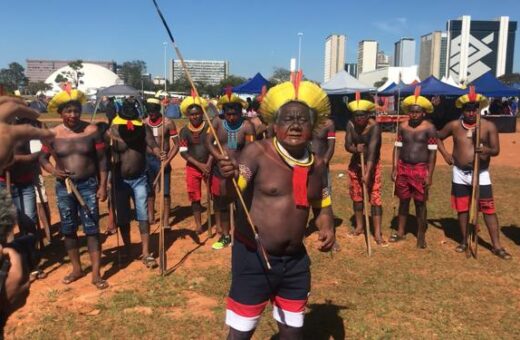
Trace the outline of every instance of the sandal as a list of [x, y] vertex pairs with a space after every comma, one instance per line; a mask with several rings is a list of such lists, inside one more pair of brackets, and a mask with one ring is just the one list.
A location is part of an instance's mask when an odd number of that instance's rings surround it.
[[406, 235], [400, 236], [398, 234], [394, 234], [392, 235], [391, 235], [388, 241], [392, 243], [396, 243], [402, 241], [406, 239]]
[[95, 282], [92, 282], [93, 285], [99, 290], [103, 290], [109, 287], [109, 285], [107, 281], [103, 279], [99, 279]]
[[142, 261], [145, 266], [150, 269], [153, 269], [158, 267], [158, 264], [153, 256], [151, 254], [147, 256], [142, 258]]
[[501, 258], [502, 259], [506, 260], [510, 260], [512, 259], [512, 255], [506, 252], [507, 251], [503, 248], [498, 248], [500, 249], [493, 249], [492, 252], [495, 255]]
[[72, 283], [76, 281], [85, 276], [85, 274], [83, 271], [81, 274], [77, 275], [73, 273], [71, 273], [67, 275], [63, 278], [62, 283], [66, 284], [67, 285]]
[[463, 244], [459, 244], [455, 249], [456, 252], [458, 253], [462, 253], [466, 251], [468, 246], [466, 245], [468, 244], [461, 243]]

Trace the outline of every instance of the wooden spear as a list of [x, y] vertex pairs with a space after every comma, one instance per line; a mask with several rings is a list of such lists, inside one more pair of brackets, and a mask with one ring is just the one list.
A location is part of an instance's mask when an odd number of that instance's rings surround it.
[[[472, 256], [477, 259], [478, 245], [478, 212], [479, 190], [480, 189], [479, 182], [480, 158], [480, 153], [475, 152], [473, 164], [472, 183], [472, 192], [470, 206], [467, 237], [468, 245], [466, 253], [468, 257]], [[480, 112], [478, 112], [476, 118], [475, 135], [475, 149], [481, 145], [481, 119]]]
[[[365, 236], [367, 251], [368, 256], [371, 256], [372, 253], [370, 239], [370, 228], [369, 211], [368, 196], [368, 192], [366, 183], [362, 179], [363, 195], [363, 203], [365, 222]], [[361, 158], [361, 166], [362, 178], [364, 178], [366, 172], [364, 160], [364, 152], [360, 152]]]

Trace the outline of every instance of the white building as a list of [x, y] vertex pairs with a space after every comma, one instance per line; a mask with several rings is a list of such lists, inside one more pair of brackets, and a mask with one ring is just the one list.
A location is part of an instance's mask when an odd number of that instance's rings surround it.
[[406, 67], [410, 66], [415, 65], [415, 54], [416, 44], [414, 38], [401, 38], [399, 41], [395, 42], [394, 59], [394, 66], [401, 67]]
[[340, 71], [344, 70], [345, 60], [345, 47], [346, 39], [345, 35], [333, 34], [328, 36], [325, 43], [324, 64], [324, 82], [328, 81], [334, 75]]
[[373, 40], [361, 40], [358, 45], [358, 74], [365, 72], [369, 72], [377, 69], [377, 61], [378, 45], [377, 41]]
[[[229, 66], [227, 61], [203, 60], [185, 60], [186, 65], [194, 82], [203, 82], [207, 84], [216, 85], [227, 77], [229, 73]], [[171, 63], [169, 81], [172, 83], [185, 75], [180, 60], [172, 60]]]

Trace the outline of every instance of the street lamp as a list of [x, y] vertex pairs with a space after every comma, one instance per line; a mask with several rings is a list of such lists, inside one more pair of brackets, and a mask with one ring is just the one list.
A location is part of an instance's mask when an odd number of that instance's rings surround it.
[[167, 73], [167, 42], [163, 42], [164, 50], [164, 89], [167, 93], [167, 83], [166, 79]]
[[298, 32], [297, 34], [299, 39], [298, 52], [298, 72], [301, 68], [301, 52], [302, 42], [303, 34], [302, 32]]

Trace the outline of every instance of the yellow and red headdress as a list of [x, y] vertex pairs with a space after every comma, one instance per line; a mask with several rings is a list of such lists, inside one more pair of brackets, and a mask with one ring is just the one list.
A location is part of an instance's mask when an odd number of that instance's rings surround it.
[[315, 112], [316, 116], [313, 126], [316, 127], [320, 126], [325, 119], [330, 115], [330, 103], [326, 93], [317, 85], [309, 81], [301, 81], [301, 73], [298, 73], [293, 82], [285, 82], [271, 88], [262, 99], [259, 111], [268, 123], [274, 123], [281, 107], [290, 102], [301, 102], [310, 108]]
[[218, 109], [222, 109], [225, 104], [232, 103], [237, 103], [241, 105], [243, 109], [247, 109], [248, 107], [248, 103], [237, 95], [238, 94], [232, 93], [232, 88], [228, 86], [226, 89], [225, 94], [219, 98], [217, 105]]
[[455, 104], [457, 108], [462, 109], [465, 104], [470, 103], [477, 103], [479, 104], [479, 108], [481, 109], [489, 105], [488, 99], [484, 96], [475, 92], [475, 88], [474, 86], [470, 86], [468, 94], [462, 96], [457, 99]]
[[408, 113], [410, 106], [414, 106], [415, 105], [419, 106], [427, 113], [432, 113], [434, 110], [433, 105], [427, 98], [420, 95], [421, 88], [422, 87], [418, 86], [415, 89], [414, 94], [405, 98], [402, 103], [403, 112]]
[[195, 92], [193, 91], [192, 90], [191, 96], [184, 98], [180, 105], [180, 110], [183, 115], [186, 116], [188, 108], [193, 105], [197, 105], [205, 109], [207, 109], [208, 105], [208, 103], [204, 98], [197, 96]]
[[48, 113], [58, 113], [58, 107], [61, 105], [71, 101], [77, 101], [81, 103], [81, 104], [85, 104], [87, 100], [86, 95], [82, 92], [76, 89], [72, 89], [68, 82], [64, 87], [63, 91], [60, 92], [53, 97], [49, 102], [47, 108]]
[[348, 103], [347, 108], [352, 112], [360, 111], [369, 112], [374, 111], [375, 107], [375, 104], [369, 100], [361, 99], [360, 92], [358, 91], [357, 90], [355, 100]]

